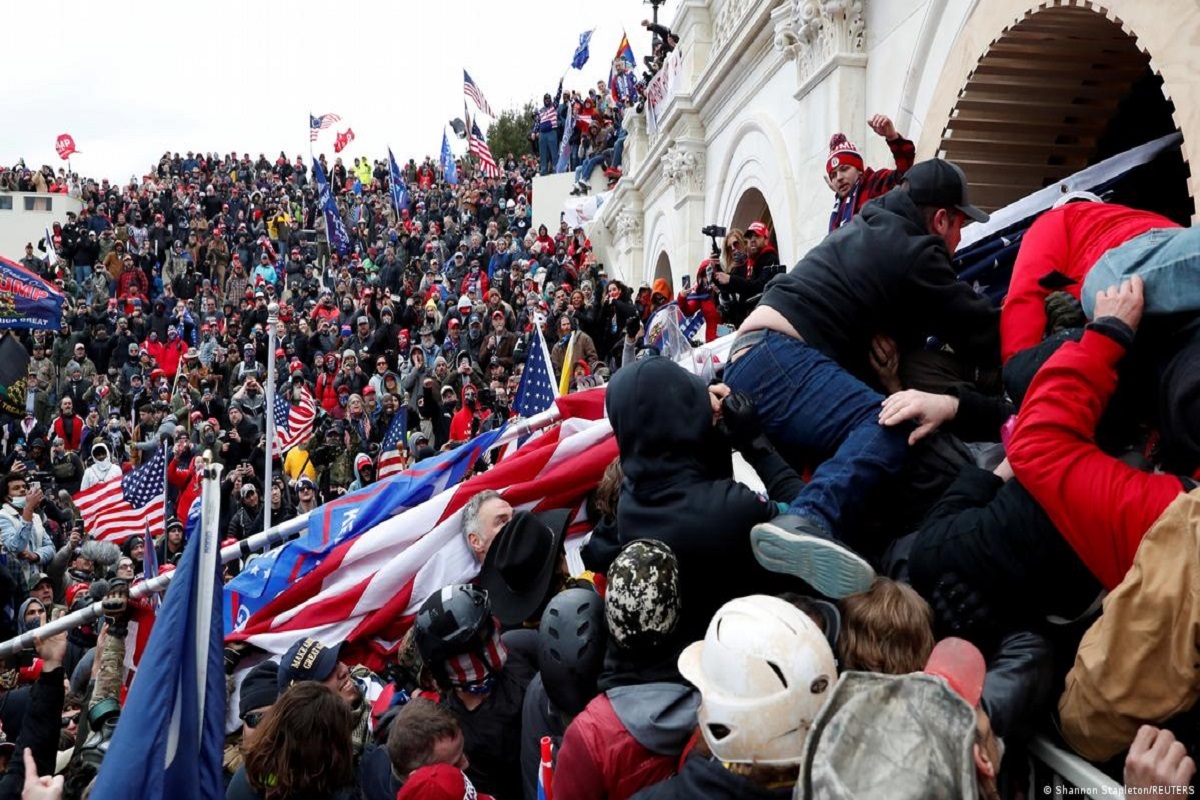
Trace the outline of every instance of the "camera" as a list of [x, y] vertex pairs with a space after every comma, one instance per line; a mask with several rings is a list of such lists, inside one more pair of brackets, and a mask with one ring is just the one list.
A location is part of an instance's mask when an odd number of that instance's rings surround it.
[[710, 224], [701, 229], [701, 233], [702, 235], [715, 238], [724, 238], [727, 234], [727, 228], [723, 226], [719, 226], [714, 224]]

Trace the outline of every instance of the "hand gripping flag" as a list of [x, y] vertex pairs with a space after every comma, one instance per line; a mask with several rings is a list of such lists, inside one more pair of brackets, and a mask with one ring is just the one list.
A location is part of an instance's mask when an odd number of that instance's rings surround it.
[[119, 544], [129, 537], [142, 534], [147, 526], [161, 532], [164, 523], [167, 450], [165, 446], [159, 448], [151, 458], [136, 469], [120, 477], [98, 484], [76, 494], [72, 498], [82, 517], [89, 535], [93, 538]]
[[[228, 639], [247, 642], [279, 654], [301, 636], [344, 642], [343, 660], [379, 669], [394, 654], [423, 600], [447, 584], [467, 582], [477, 574], [479, 566], [462, 537], [462, 512], [468, 500], [482, 490], [497, 489], [514, 508], [541, 511], [558, 508], [573, 509], [576, 520], [583, 520], [582, 505], [618, 452], [610, 424], [603, 416], [603, 388], [560, 398], [558, 405], [566, 421], [491, 469], [337, 545], [307, 575], [290, 585]], [[572, 525], [571, 536], [587, 531], [587, 523]]]
[[225, 797], [222, 768], [226, 698], [222, 640], [222, 606], [219, 601], [220, 561], [215, 536], [196, 535], [191, 538], [162, 604], [133, 683], [91, 795], [94, 800], [124, 800], [131, 797], [182, 800], [218, 800]]

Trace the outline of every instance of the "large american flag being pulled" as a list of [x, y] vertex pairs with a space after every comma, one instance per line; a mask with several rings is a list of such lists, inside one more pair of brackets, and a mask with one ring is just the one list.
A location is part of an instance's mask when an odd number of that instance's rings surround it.
[[167, 450], [165, 446], [159, 448], [153, 457], [136, 469], [121, 477], [95, 485], [74, 495], [73, 500], [84, 521], [86, 533], [92, 538], [119, 544], [131, 536], [143, 534], [148, 528], [151, 532], [162, 531], [164, 523]]
[[274, 405], [275, 421], [275, 454], [280, 455], [300, 443], [308, 439], [312, 434], [316, 412], [314, 400], [307, 387], [301, 387], [299, 400], [294, 403], [289, 402], [282, 392], [276, 392]]

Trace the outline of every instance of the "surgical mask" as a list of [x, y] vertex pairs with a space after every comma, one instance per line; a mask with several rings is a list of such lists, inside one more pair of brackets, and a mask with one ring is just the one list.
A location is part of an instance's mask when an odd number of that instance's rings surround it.
[[11, 499], [11, 503], [15, 508], [20, 510], [25, 508], [26, 502], [27, 497], [17, 497]]

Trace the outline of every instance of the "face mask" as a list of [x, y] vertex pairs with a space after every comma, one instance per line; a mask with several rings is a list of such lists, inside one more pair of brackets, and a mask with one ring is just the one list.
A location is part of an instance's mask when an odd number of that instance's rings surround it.
[[25, 508], [26, 502], [26, 497], [11, 498], [11, 503], [15, 508], [20, 510]]

